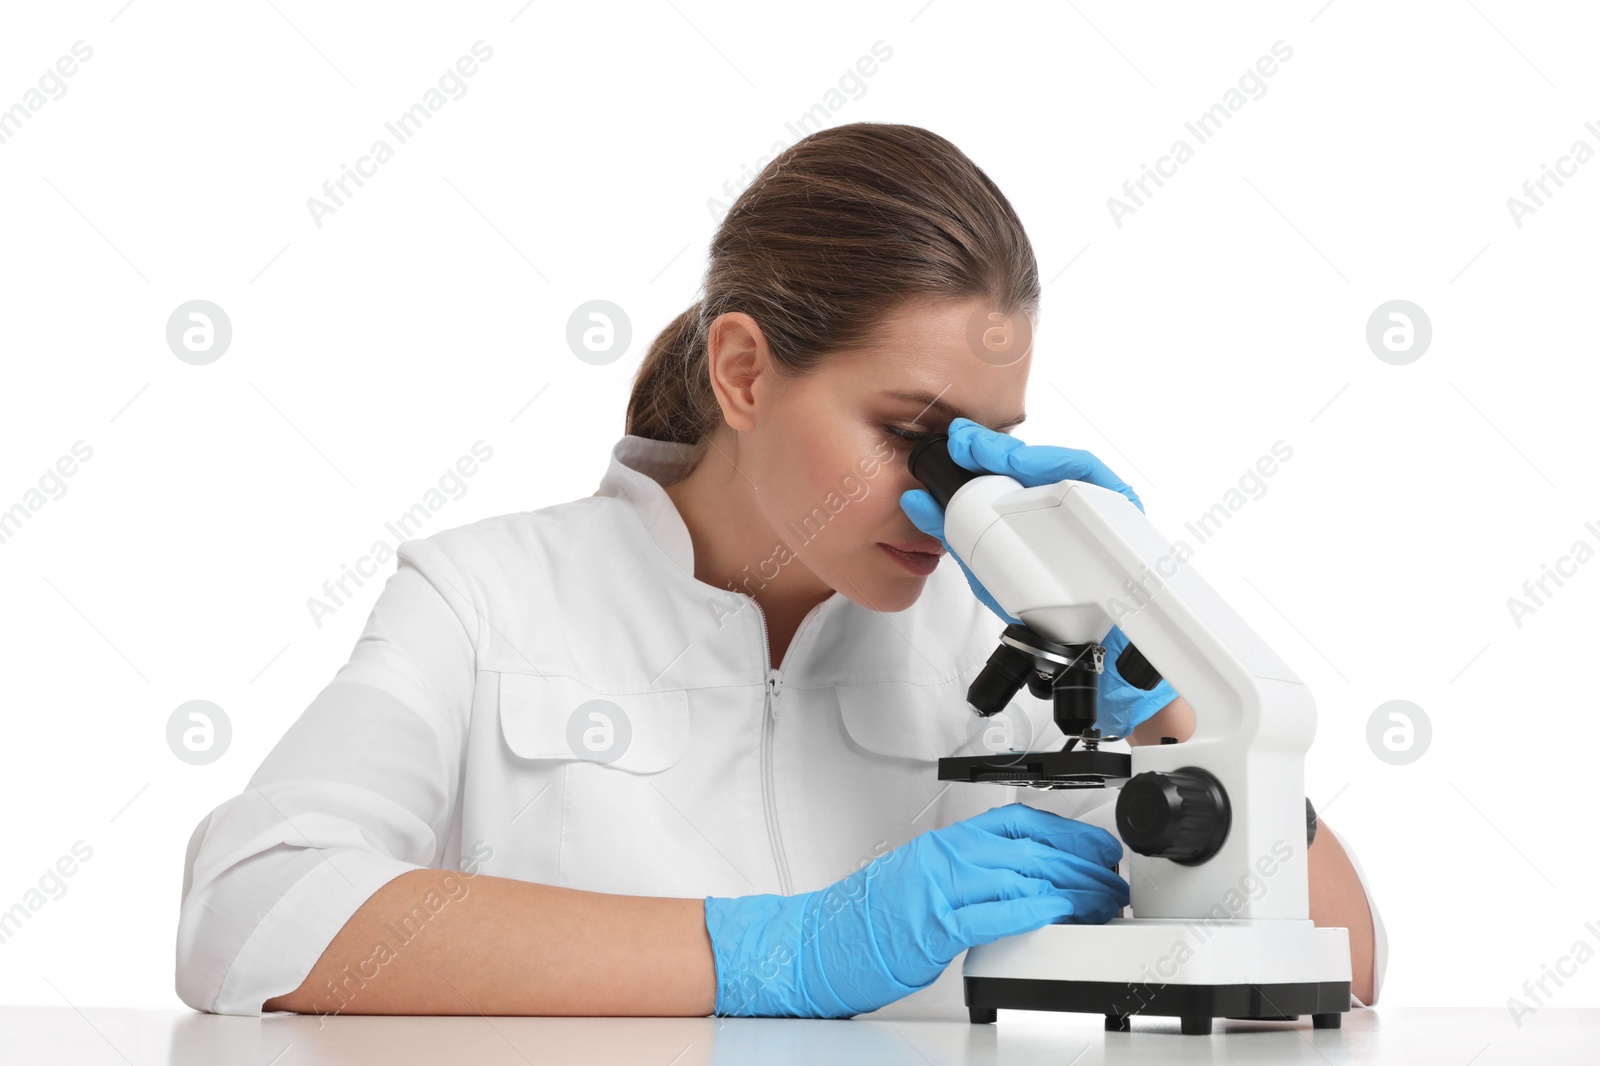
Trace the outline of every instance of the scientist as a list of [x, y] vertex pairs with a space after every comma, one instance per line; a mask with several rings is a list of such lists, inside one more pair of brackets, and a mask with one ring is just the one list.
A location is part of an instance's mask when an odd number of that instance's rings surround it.
[[[407, 540], [350, 657], [267, 756], [242, 791], [199, 822], [187, 847], [176, 948], [176, 989], [198, 1011], [451, 1015], [749, 1015], [814, 1017], [964, 1015], [958, 960], [968, 947], [1056, 922], [1105, 923], [1130, 901], [1108, 789], [1087, 793], [939, 783], [938, 757], [1061, 744], [1049, 703], [1022, 692], [1000, 723], [974, 718], [964, 697], [1004, 624], [991, 597], [944, 554], [939, 511], [904, 466], [914, 441], [948, 429], [958, 463], [1040, 485], [1072, 477], [1138, 496], [1089, 452], [1022, 444], [1005, 432], [1021, 422], [1030, 358], [992, 359], [968, 339], [973, 321], [1034, 321], [1041, 293], [1034, 253], [1011, 204], [979, 168], [949, 141], [914, 126], [856, 123], [811, 134], [776, 157], [734, 203], [713, 237], [702, 299], [670, 323], [637, 370], [622, 437], [593, 496]], [[1349, 927], [1356, 1005], [1373, 1003], [1385, 967], [1382, 927], [1353, 858], [1325, 825], [1308, 854], [1313, 921]], [[1100, 692], [1101, 730], [1137, 744], [1190, 735], [1194, 714], [1165, 682], [1148, 693], [1125, 683], [1111, 666], [1127, 638], [1113, 628]]]

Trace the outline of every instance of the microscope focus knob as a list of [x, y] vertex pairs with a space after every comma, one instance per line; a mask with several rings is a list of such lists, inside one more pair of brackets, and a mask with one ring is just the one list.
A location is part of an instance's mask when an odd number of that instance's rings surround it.
[[1186, 767], [1167, 772], [1149, 771], [1135, 775], [1122, 788], [1116, 804], [1116, 823], [1119, 835], [1131, 850], [1143, 855], [1166, 858], [1184, 865], [1198, 865], [1215, 855], [1227, 837], [1231, 819], [1228, 798], [1218, 778], [1198, 767]]

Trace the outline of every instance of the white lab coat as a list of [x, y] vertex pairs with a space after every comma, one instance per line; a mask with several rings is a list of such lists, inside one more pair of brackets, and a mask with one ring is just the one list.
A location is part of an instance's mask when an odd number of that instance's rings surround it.
[[[992, 652], [1003, 624], [972, 595], [958, 566], [940, 565], [912, 608], [878, 613], [835, 593], [807, 614], [777, 670], [771, 668], [763, 616], [751, 597], [695, 579], [688, 531], [663, 486], [681, 475], [686, 447], [627, 435], [617, 445], [595, 495], [537, 510], [494, 517], [406, 542], [350, 657], [271, 751], [243, 791], [200, 821], [187, 848], [177, 943], [176, 992], [197, 1011], [259, 1016], [264, 1000], [296, 989], [348, 918], [386, 881], [417, 867], [461, 869], [598, 892], [674, 897], [802, 892], [826, 887], [912, 836], [1017, 799], [1111, 829], [1115, 791], [1052, 791], [937, 781], [938, 757], [975, 751], [965, 689]], [[867, 1017], [963, 1016], [960, 956], [936, 983]], [[1028, 747], [1060, 747], [1049, 704], [1022, 691], [1013, 707]], [[1386, 955], [1379, 923], [1378, 973]]]

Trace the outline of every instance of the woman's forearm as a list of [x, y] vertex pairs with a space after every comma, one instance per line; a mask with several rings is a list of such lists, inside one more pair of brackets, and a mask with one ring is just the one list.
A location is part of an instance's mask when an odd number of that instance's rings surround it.
[[1159, 744], [1161, 736], [1170, 736], [1182, 741], [1188, 740], [1194, 731], [1196, 720], [1193, 710], [1181, 696], [1174, 699], [1140, 725], [1126, 738], [1131, 746]]
[[1375, 965], [1375, 933], [1370, 909], [1360, 879], [1346, 853], [1326, 824], [1322, 822], [1308, 851], [1310, 914], [1315, 926], [1343, 927], [1348, 930], [1351, 955], [1352, 979], [1351, 991], [1362, 1003], [1370, 1006], [1374, 1003]]
[[[1375, 935], [1371, 913], [1361, 881], [1343, 848], [1324, 824], [1320, 827], [1307, 853], [1310, 916], [1315, 926], [1344, 927], [1349, 931], [1352, 969], [1352, 992], [1363, 1004], [1373, 1004]], [[1174, 736], [1180, 741], [1188, 740], [1195, 728], [1194, 710], [1180, 696], [1135, 729], [1128, 739], [1130, 745], [1157, 744], [1162, 736]]]
[[262, 1009], [324, 1014], [706, 1016], [715, 1006], [715, 969], [702, 900], [602, 894], [480, 874], [468, 877], [445, 869], [421, 869], [397, 876], [377, 891], [349, 918], [297, 990], [265, 1001]]

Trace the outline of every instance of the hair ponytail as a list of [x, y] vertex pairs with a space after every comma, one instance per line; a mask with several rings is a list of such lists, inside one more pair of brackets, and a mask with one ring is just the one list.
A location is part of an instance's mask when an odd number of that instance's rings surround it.
[[702, 302], [697, 301], [673, 320], [655, 340], [636, 374], [626, 418], [625, 433], [658, 440], [695, 445], [708, 438], [721, 414], [710, 384], [701, 312]]

